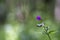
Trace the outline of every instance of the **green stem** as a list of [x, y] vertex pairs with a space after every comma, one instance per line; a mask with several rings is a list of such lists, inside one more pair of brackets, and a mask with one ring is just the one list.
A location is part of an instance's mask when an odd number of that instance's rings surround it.
[[50, 33], [46, 33], [49, 39], [50, 40], [51, 40], [51, 38], [49, 34]]
[[49, 39], [50, 40], [51, 40], [51, 38], [48, 32], [46, 31], [49, 31], [45, 29], [45, 25], [44, 28], [45, 32]]

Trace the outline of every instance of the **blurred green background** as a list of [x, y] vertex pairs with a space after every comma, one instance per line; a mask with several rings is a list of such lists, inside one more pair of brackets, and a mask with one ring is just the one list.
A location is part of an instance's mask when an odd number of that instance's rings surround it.
[[48, 36], [46, 34], [44, 31], [43, 27], [37, 27], [37, 24], [40, 23], [41, 23], [41, 21], [37, 21], [36, 18], [36, 16], [40, 15], [43, 20], [43, 22], [47, 25], [44, 25], [49, 27], [49, 31], [53, 31], [49, 33], [51, 38], [51, 40], [60, 40], [60, 22], [59, 24], [60, 21], [58, 21], [57, 20], [59, 20], [59, 18], [56, 20], [56, 17], [54, 17], [59, 15], [55, 15], [55, 6], [57, 2], [54, 0], [0, 0], [0, 40], [49, 40]]

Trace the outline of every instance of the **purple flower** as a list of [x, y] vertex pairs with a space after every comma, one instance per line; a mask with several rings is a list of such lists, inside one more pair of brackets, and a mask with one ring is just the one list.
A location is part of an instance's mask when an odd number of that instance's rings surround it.
[[39, 21], [42, 19], [40, 18], [42, 17], [38, 16], [35, 18]]

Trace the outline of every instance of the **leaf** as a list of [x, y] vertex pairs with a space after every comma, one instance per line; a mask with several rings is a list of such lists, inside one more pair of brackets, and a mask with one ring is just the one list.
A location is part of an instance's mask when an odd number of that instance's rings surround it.
[[50, 34], [56, 32], [52, 30], [52, 31], [47, 32]]

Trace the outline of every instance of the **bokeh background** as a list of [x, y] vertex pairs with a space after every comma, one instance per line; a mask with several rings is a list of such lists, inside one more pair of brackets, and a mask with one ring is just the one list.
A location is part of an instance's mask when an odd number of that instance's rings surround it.
[[39, 16], [37, 15], [41, 16], [42, 20], [43, 18], [43, 22], [47, 25], [44, 26], [49, 26], [49, 31], [52, 31], [48, 34], [50, 34], [51, 40], [60, 40], [60, 0], [0, 0], [0, 40], [49, 40], [48, 36], [46, 35], [43, 28], [41, 27], [37, 27], [37, 24], [41, 22], [36, 20], [36, 16]]

